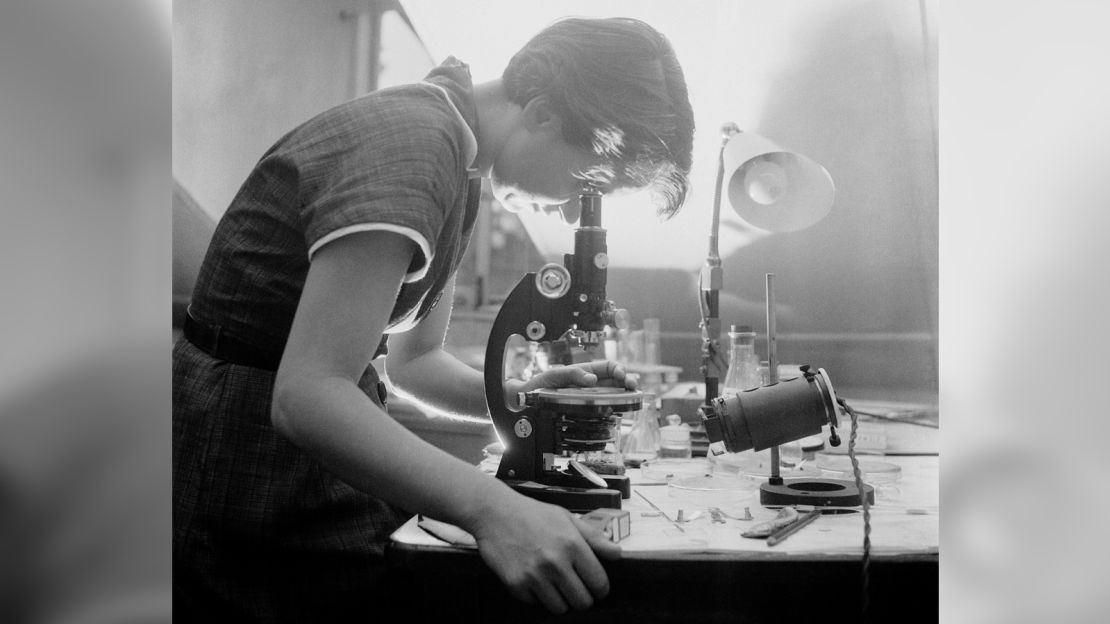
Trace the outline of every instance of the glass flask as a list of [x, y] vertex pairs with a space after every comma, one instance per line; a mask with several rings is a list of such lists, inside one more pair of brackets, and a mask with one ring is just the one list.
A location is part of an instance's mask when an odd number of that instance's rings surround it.
[[721, 393], [735, 393], [762, 385], [760, 370], [760, 361], [755, 352], [755, 333], [749, 325], [731, 325], [729, 333], [730, 341], [730, 347], [728, 369]]

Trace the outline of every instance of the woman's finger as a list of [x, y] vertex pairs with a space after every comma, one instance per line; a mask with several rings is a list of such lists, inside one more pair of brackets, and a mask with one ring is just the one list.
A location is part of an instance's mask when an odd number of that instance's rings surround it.
[[[598, 558], [608, 560], [617, 560], [621, 558], [622, 551], [620, 546], [616, 543], [612, 541], [596, 526], [586, 522], [578, 518], [574, 518], [573, 521], [587, 543]], [[599, 569], [604, 576], [604, 571], [599, 566], [595, 568], [590, 568], [596, 573]]]
[[594, 597], [592, 593], [583, 582], [574, 568], [564, 571], [553, 580], [555, 584], [564, 599], [569, 606], [576, 610], [584, 610], [590, 607], [593, 603]]
[[630, 390], [637, 390], [639, 377], [636, 373], [628, 373], [621, 364], [610, 360], [599, 360], [579, 365], [584, 369], [593, 372], [598, 377], [598, 385], [621, 387]]
[[562, 595], [556, 587], [545, 579], [537, 582], [532, 588], [532, 593], [538, 601], [541, 604], [549, 611], [556, 614], [562, 614], [567, 612], [568, 606]]
[[623, 379], [625, 375], [624, 369], [617, 363], [610, 360], [599, 360], [577, 365], [578, 367], [593, 373], [600, 378], [605, 379], [609, 378], [616, 379]]
[[587, 387], [596, 385], [599, 378], [597, 374], [578, 366], [567, 366], [549, 369], [535, 379], [541, 383], [535, 387], [559, 387], [576, 386]]

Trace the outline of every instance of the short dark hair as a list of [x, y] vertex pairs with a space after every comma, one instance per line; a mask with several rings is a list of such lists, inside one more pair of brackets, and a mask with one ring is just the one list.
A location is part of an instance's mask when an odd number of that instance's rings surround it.
[[685, 201], [689, 186], [694, 122], [683, 71], [667, 38], [646, 23], [632, 18], [585, 19], [569, 18], [558, 21], [537, 34], [511, 59], [501, 78], [508, 99], [521, 106], [542, 95], [563, 120], [564, 137], [572, 146], [589, 148], [604, 161], [600, 169], [578, 173], [585, 181], [622, 188], [651, 188], [658, 202], [658, 214], [666, 219], [675, 214]]

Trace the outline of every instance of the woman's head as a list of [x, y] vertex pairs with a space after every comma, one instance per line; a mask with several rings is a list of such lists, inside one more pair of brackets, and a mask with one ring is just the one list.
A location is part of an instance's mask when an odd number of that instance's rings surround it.
[[647, 24], [630, 18], [586, 19], [572, 18], [559, 21], [536, 35], [511, 59], [501, 78], [506, 97], [529, 113], [530, 106], [535, 120], [554, 115], [566, 144], [591, 158], [568, 159], [586, 165], [575, 172], [581, 182], [609, 190], [651, 188], [658, 201], [659, 214], [669, 217], [681, 207], [688, 191], [694, 124], [683, 72], [667, 39]]

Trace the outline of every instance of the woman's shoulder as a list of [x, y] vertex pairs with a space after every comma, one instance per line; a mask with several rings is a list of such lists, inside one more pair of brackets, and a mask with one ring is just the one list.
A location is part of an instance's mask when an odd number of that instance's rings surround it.
[[268, 155], [281, 155], [302, 164], [335, 156], [364, 153], [368, 156], [389, 157], [406, 154], [411, 158], [425, 152], [428, 159], [440, 161], [451, 153], [465, 158], [471, 138], [453, 105], [438, 86], [425, 82], [389, 88], [367, 94], [326, 110], [295, 128], [276, 143]]
[[341, 135], [348, 138], [356, 138], [362, 135], [412, 133], [454, 129], [456, 118], [451, 105], [438, 86], [426, 82], [393, 87], [369, 93], [329, 109], [318, 115], [299, 127], [294, 137], [323, 133]]

